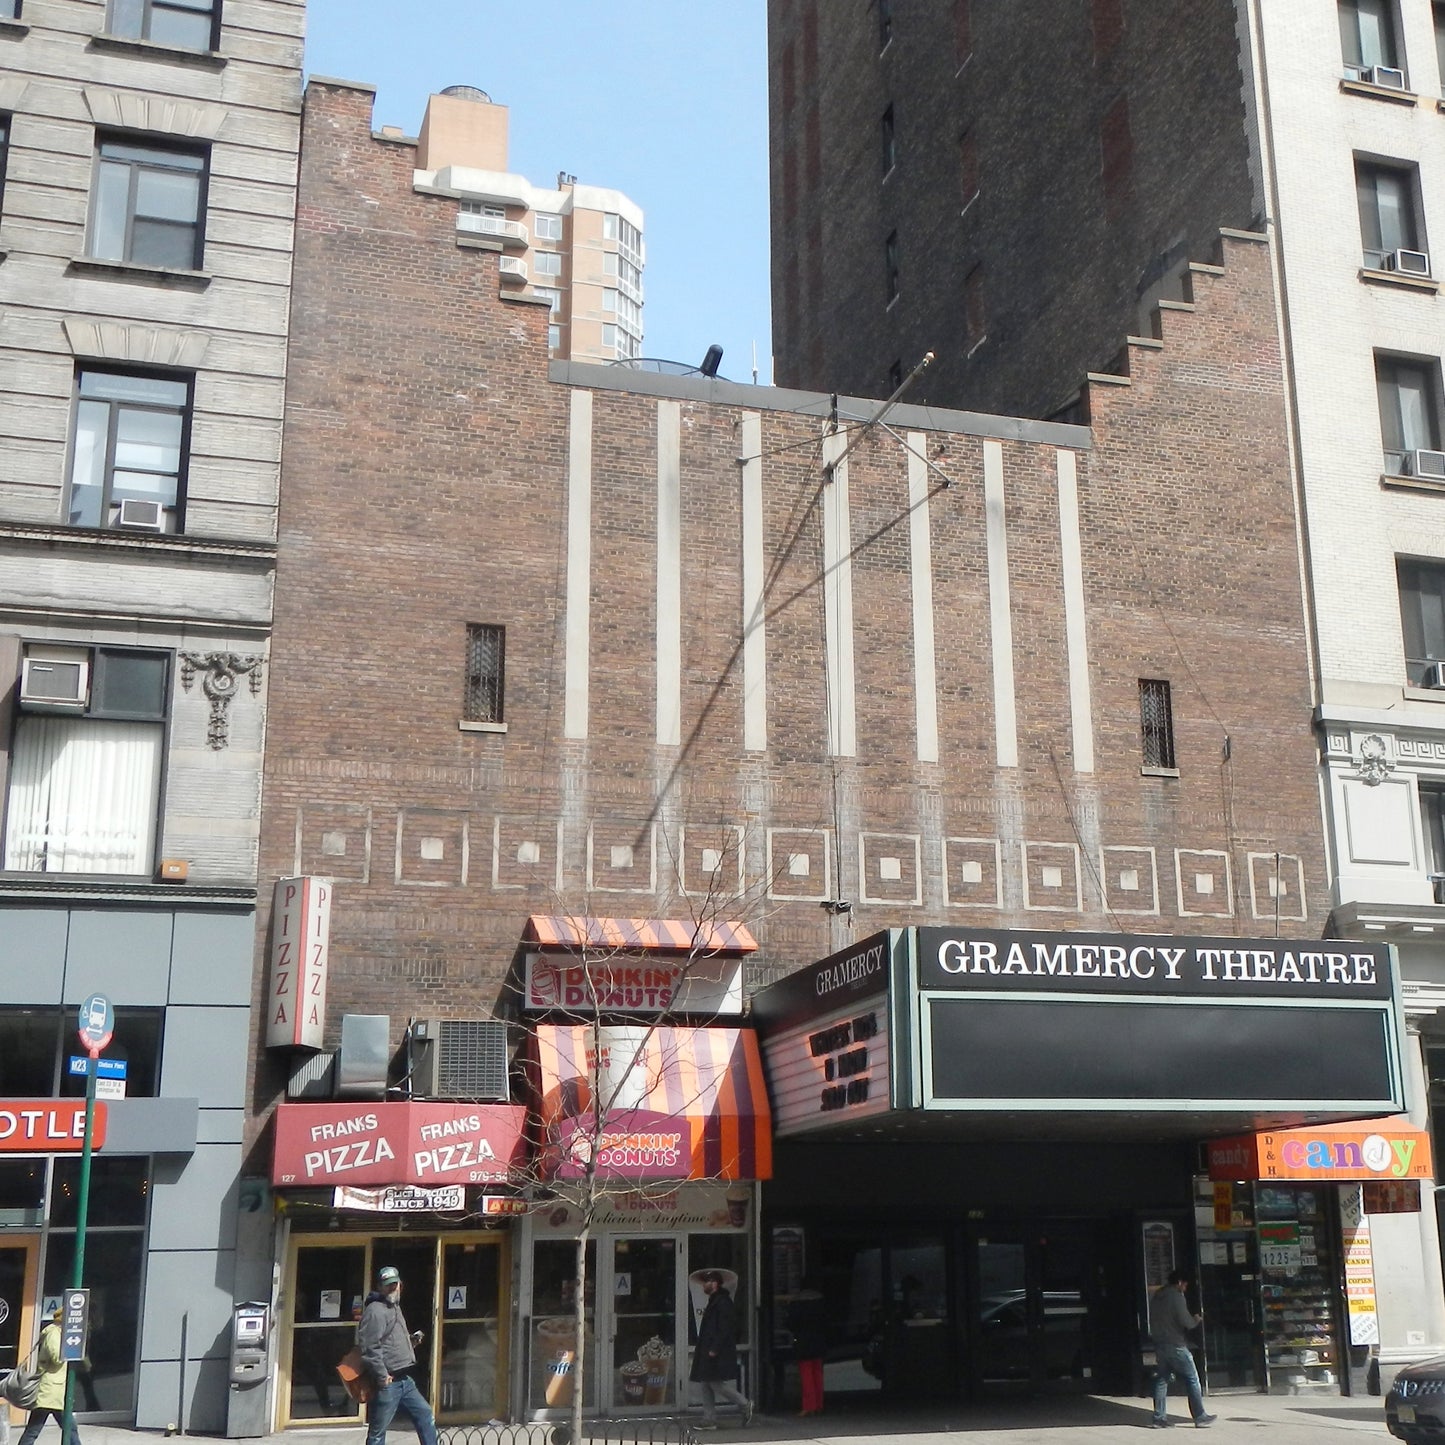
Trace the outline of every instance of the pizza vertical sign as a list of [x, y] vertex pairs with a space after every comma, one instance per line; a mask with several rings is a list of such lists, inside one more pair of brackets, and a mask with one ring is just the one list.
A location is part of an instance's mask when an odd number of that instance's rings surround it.
[[321, 1048], [323, 1043], [329, 952], [329, 935], [332, 883], [329, 878], [305, 876], [279, 879], [275, 885], [272, 914], [267, 997], [266, 1048]]

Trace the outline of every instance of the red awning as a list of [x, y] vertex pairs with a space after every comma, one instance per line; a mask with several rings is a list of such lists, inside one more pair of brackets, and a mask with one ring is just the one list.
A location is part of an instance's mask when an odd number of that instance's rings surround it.
[[1220, 1181], [1235, 1180], [1283, 1181], [1310, 1180], [1341, 1183], [1433, 1178], [1433, 1164], [1430, 1136], [1402, 1116], [1322, 1124], [1290, 1130], [1276, 1130], [1207, 1141], [1209, 1178]]
[[771, 1120], [759, 1051], [753, 1031], [743, 1029], [584, 1024], [537, 1027], [530, 1046], [536, 1099], [539, 1165], [543, 1178], [579, 1177], [591, 1149], [597, 1149], [600, 1177], [641, 1182], [669, 1179], [741, 1180], [771, 1178]]
[[551, 947], [580, 948], [614, 948], [623, 950], [685, 952], [699, 950], [712, 954], [754, 952], [759, 946], [745, 925], [739, 922], [661, 920], [532, 915], [527, 922], [523, 940]]

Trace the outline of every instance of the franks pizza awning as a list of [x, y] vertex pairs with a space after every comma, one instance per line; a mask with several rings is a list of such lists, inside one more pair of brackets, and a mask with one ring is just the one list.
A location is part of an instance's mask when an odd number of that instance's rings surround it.
[[709, 954], [739, 954], [757, 951], [758, 943], [741, 922], [628, 919], [597, 917], [532, 915], [527, 922], [523, 940], [549, 947], [576, 949], [610, 949], [645, 952], [703, 952]]
[[1433, 1163], [1430, 1136], [1399, 1116], [1256, 1133], [1207, 1141], [1209, 1175], [1212, 1180], [1249, 1180], [1272, 1181], [1311, 1180], [1342, 1183], [1433, 1178]]
[[543, 1178], [578, 1178], [595, 1149], [600, 1177], [615, 1180], [715, 1179], [722, 1180], [771, 1178], [771, 1122], [756, 1035], [742, 1029], [585, 1024], [537, 1027], [531, 1044], [539, 1171]]

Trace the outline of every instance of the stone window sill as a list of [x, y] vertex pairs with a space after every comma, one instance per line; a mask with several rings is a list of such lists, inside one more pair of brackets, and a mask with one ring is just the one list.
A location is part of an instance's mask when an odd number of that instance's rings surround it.
[[508, 730], [508, 725], [504, 722], [495, 722], [460, 720], [458, 724], [459, 730], [466, 732], [505, 734]]
[[1364, 81], [1342, 78], [1339, 83], [1341, 91], [1410, 106], [1415, 106], [1418, 102], [1418, 94], [1408, 90], [1398, 90]]
[[1170, 778], [1179, 778], [1181, 774], [1179, 768], [1171, 768], [1148, 766], [1142, 766], [1140, 770], [1141, 776], [1147, 777]]
[[1373, 284], [1413, 289], [1433, 294], [1439, 291], [1439, 282], [1430, 277], [1412, 275], [1405, 273], [1361, 267], [1358, 274], [1362, 281]]
[[1380, 476], [1380, 485], [1387, 488], [1440, 493], [1445, 492], [1445, 481], [1395, 474], [1385, 473]]
[[22, 38], [28, 34], [30, 28], [28, 24], [19, 20], [6, 18], [0, 20], [0, 36], [12, 37], [17, 39]]
[[218, 70], [226, 67], [227, 57], [214, 50], [201, 51], [158, 43], [147, 40], [102, 32], [91, 37], [90, 47], [99, 50], [137, 55], [203, 69]]
[[209, 286], [213, 274], [207, 271], [164, 267], [147, 264], [90, 257], [73, 257], [68, 268], [73, 271], [104, 273], [118, 278], [154, 282], [164, 285], [174, 285], [190, 289], [203, 289]]
[[1404, 700], [1437, 704], [1445, 704], [1445, 690], [1423, 688], [1406, 685], [1402, 690]]

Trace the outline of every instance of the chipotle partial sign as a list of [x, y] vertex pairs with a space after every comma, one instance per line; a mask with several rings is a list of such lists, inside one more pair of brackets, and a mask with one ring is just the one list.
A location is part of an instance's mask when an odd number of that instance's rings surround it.
[[[84, 1143], [85, 1100], [0, 1099], [0, 1152], [33, 1153], [81, 1152]], [[103, 1101], [95, 1104], [91, 1145], [97, 1149], [103, 1146], [106, 1134], [107, 1112]]]
[[280, 1105], [276, 1111], [272, 1183], [281, 1187], [482, 1184], [507, 1182], [523, 1161], [525, 1112], [521, 1106], [438, 1103]]

